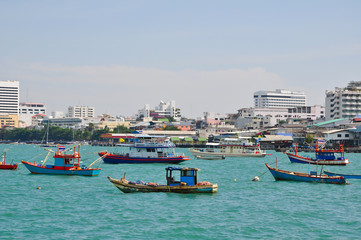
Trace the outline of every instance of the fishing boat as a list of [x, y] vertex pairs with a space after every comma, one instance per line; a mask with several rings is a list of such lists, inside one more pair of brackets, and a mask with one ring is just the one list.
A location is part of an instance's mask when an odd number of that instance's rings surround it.
[[316, 174], [318, 173], [312, 171], [309, 173], [296, 172], [292, 171], [278, 169], [277, 167], [275, 168], [270, 167], [266, 162], [265, 164], [266, 166], [269, 170], [277, 182], [282, 180], [285, 181], [312, 182], [319, 183], [342, 184], [347, 184], [346, 178], [345, 178], [341, 176], [329, 176], [325, 174]]
[[[39, 164], [34, 161], [34, 163], [29, 162], [21, 160], [21, 161], [30, 172], [34, 174], [44, 174], [67, 175], [73, 175], [92, 176], [96, 176], [100, 174], [101, 168], [92, 168], [92, 165], [101, 160], [103, 158], [99, 158], [92, 163], [88, 166], [80, 165], [80, 158], [81, 160], [80, 151], [80, 145], [78, 145], [78, 149], [76, 152], [76, 146], [74, 146], [72, 153], [66, 154], [65, 148], [59, 145], [57, 152], [47, 149], [49, 152], [46, 157], [42, 164]], [[50, 156], [51, 153], [54, 153], [54, 165], [44, 165]]]
[[[167, 185], [160, 185], [156, 183], [147, 183], [140, 181], [129, 181], [125, 179], [125, 172], [123, 178], [119, 179], [114, 179], [108, 176], [109, 181], [113, 184], [120, 190], [125, 193], [138, 192], [164, 192], [187, 193], [216, 193], [218, 189], [218, 185], [207, 182], [197, 182], [197, 172], [201, 169], [184, 167], [183, 168], [171, 167], [166, 167], [166, 175]], [[174, 172], [179, 172], [180, 176], [179, 180], [175, 179], [175, 175]]]
[[225, 156], [223, 155], [213, 155], [215, 156], [209, 155], [198, 155], [194, 156], [198, 159], [211, 160], [224, 160], [225, 158]]
[[315, 157], [311, 157], [303, 156], [299, 155], [297, 151], [298, 150], [298, 146], [296, 143], [296, 145], [293, 152], [284, 152], [288, 157], [291, 162], [296, 163], [314, 164], [319, 165], [345, 165], [349, 163], [349, 160], [344, 157], [344, 150], [343, 145], [340, 145], [339, 149], [324, 149], [323, 147], [319, 147], [317, 143], [315, 149]]
[[117, 146], [126, 147], [128, 150], [121, 153], [110, 153], [105, 151], [99, 152], [99, 156], [104, 157], [103, 159], [104, 163], [112, 164], [129, 163], [178, 163], [189, 160], [191, 159], [183, 154], [179, 154], [175, 153], [175, 146], [170, 140], [163, 137], [157, 137], [147, 135], [149, 136], [140, 136], [136, 139], [140, 142], [135, 142], [131, 144], [120, 144]]
[[329, 176], [341, 176], [347, 179], [361, 179], [361, 175], [345, 174], [336, 173], [327, 171], [323, 171], [324, 173], [325, 174]]
[[4, 160], [0, 161], [0, 170], [16, 170], [18, 166], [17, 164], [13, 164], [13, 162], [9, 163], [11, 164], [6, 164], [6, 151], [4, 151], [3, 159]]
[[266, 152], [261, 150], [259, 143], [254, 144], [248, 141], [249, 138], [226, 138], [222, 139], [220, 143], [206, 143], [207, 148], [190, 148], [189, 151], [195, 156], [216, 156], [237, 157], [264, 157], [267, 155]]

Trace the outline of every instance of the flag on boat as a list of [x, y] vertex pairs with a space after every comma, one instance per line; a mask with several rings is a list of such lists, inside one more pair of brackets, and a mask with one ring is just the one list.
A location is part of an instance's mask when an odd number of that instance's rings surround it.
[[59, 146], [58, 149], [64, 151], [65, 149], [65, 147], [63, 146]]
[[325, 140], [321, 139], [318, 139], [318, 143], [317, 141], [318, 145], [324, 145], [325, 144]]

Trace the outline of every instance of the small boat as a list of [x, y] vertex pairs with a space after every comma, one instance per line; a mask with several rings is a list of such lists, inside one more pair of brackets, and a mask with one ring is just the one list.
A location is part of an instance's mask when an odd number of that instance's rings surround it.
[[195, 156], [217, 156], [238, 157], [264, 157], [267, 155], [266, 152], [261, 150], [259, 143], [255, 144], [251, 143], [248, 138], [244, 137], [242, 138], [228, 138], [222, 139], [220, 143], [206, 143], [207, 148], [190, 148], [189, 151]]
[[[44, 174], [67, 175], [73, 175], [92, 176], [96, 176], [100, 174], [101, 168], [91, 168], [91, 166], [103, 158], [96, 159], [92, 164], [91, 163], [88, 167], [84, 165], [80, 166], [80, 144], [78, 147], [78, 151], [76, 151], [76, 147], [74, 147], [73, 153], [69, 154], [64, 153], [66, 152], [65, 147], [58, 146], [58, 150], [57, 152], [47, 149], [49, 152], [46, 157], [42, 164], [33, 163], [21, 160], [21, 161], [30, 172], [34, 174]], [[54, 159], [54, 165], [45, 165], [45, 164], [51, 153], [55, 153], [53, 157]]]
[[[344, 150], [342, 145], [341, 144], [339, 149], [325, 149], [316, 145], [315, 150], [315, 158], [302, 156], [298, 155], [297, 151], [298, 147], [297, 144], [294, 149], [294, 152], [285, 152], [291, 162], [296, 163], [314, 164], [319, 165], [345, 165], [349, 163], [349, 160], [344, 158]], [[336, 154], [340, 154], [337, 157]]]
[[109, 164], [132, 163], [178, 163], [189, 160], [191, 159], [183, 154], [179, 154], [175, 153], [175, 145], [169, 140], [164, 137], [159, 137], [147, 135], [144, 135], [137, 137], [137, 141], [139, 141], [132, 144], [120, 144], [117, 146], [129, 147], [129, 151], [121, 153], [99, 152], [99, 156], [104, 157], [103, 162]]
[[9, 163], [11, 164], [6, 164], [6, 151], [4, 151], [4, 156], [2, 161], [0, 161], [0, 170], [16, 170], [18, 166], [17, 164], [13, 164], [13, 162]]
[[[197, 182], [197, 172], [200, 170], [196, 168], [190, 168], [186, 167], [180, 168], [170, 167], [166, 167], [166, 175], [167, 185], [160, 185], [156, 183], [145, 183], [141, 181], [133, 182], [135, 181], [127, 181], [125, 178], [125, 173], [123, 178], [119, 179], [114, 179], [108, 176], [109, 181], [115, 185], [118, 189], [125, 193], [138, 192], [164, 192], [187, 193], [213, 193], [217, 192], [218, 188], [218, 184], [213, 184], [209, 182]], [[174, 178], [173, 172], [176, 171], [180, 173], [180, 177], [178, 181]]]
[[361, 175], [345, 174], [336, 173], [327, 171], [323, 171], [326, 175], [331, 176], [341, 176], [347, 179], [361, 179]]
[[225, 156], [223, 155], [213, 155], [215, 156], [209, 155], [198, 155], [194, 156], [198, 159], [211, 160], [224, 160], [225, 158]]
[[278, 181], [282, 180], [286, 181], [290, 181], [309, 182], [321, 183], [342, 184], [347, 184], [347, 182], [345, 178], [341, 176], [329, 176], [325, 174], [321, 174], [319, 175], [315, 172], [306, 173], [296, 172], [278, 169], [277, 167], [275, 168], [270, 167], [266, 162], [265, 164], [266, 166], [269, 170], [277, 182]]

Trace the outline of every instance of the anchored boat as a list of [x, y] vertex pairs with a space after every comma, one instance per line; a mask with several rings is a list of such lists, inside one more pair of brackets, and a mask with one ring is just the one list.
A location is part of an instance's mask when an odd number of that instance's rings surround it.
[[[342, 146], [341, 144], [339, 149], [325, 149], [316, 145], [315, 150], [315, 156], [314, 158], [310, 157], [300, 156], [297, 152], [298, 148], [297, 144], [294, 149], [294, 152], [285, 152], [291, 162], [298, 163], [314, 164], [321, 165], [345, 165], [349, 163], [349, 160], [344, 158], [344, 151], [343, 144]], [[335, 156], [338, 154], [340, 156]]]
[[103, 161], [110, 164], [129, 163], [178, 163], [189, 160], [191, 159], [183, 154], [179, 154], [175, 153], [175, 145], [171, 141], [166, 139], [163, 137], [157, 137], [147, 135], [149, 136], [139, 136], [137, 139], [141, 142], [136, 142], [132, 144], [120, 144], [117, 146], [129, 147], [128, 151], [121, 153], [117, 153], [99, 152], [99, 156], [104, 157]]
[[[93, 163], [88, 166], [80, 165], [80, 145], [78, 145], [78, 151], [76, 151], [76, 145], [73, 150], [73, 153], [69, 154], [64, 153], [66, 152], [64, 147], [58, 146], [57, 152], [47, 149], [49, 152], [46, 157], [42, 164], [33, 163], [25, 161], [21, 161], [30, 172], [36, 174], [44, 174], [67, 175], [73, 175], [92, 176], [96, 176], [100, 174], [101, 168], [91, 168], [91, 166], [103, 158], [96, 159]], [[54, 153], [54, 165], [44, 165], [50, 156], [51, 153]]]
[[[160, 185], [156, 183], [145, 183], [141, 181], [133, 182], [135, 181], [129, 181], [125, 179], [125, 173], [123, 178], [119, 179], [114, 179], [108, 176], [109, 181], [115, 185], [118, 189], [125, 193], [138, 192], [164, 192], [187, 193], [213, 193], [217, 192], [218, 188], [218, 184], [213, 184], [209, 182], [197, 182], [197, 172], [200, 170], [196, 168], [191, 168], [183, 167], [185, 168], [166, 167], [166, 175], [167, 185]], [[175, 180], [174, 172], [180, 172], [180, 180]]]
[[248, 138], [225, 138], [219, 143], [207, 143], [207, 148], [190, 148], [189, 151], [195, 156], [216, 156], [237, 157], [264, 157], [267, 155], [266, 152], [262, 151], [259, 143], [253, 144], [248, 141]]
[[347, 184], [347, 182], [345, 178], [341, 176], [330, 176], [323, 174], [317, 174], [317, 172], [304, 173], [284, 170], [278, 169], [277, 167], [275, 168], [270, 167], [266, 162], [265, 164], [266, 166], [269, 170], [277, 182], [281, 180], [285, 181], [289, 181], [310, 182], [321, 183], [342, 184]]
[[4, 151], [4, 154], [3, 159], [4, 160], [0, 161], [0, 170], [16, 170], [18, 166], [17, 164], [13, 164], [13, 162], [9, 163], [11, 164], [6, 164], [6, 151]]

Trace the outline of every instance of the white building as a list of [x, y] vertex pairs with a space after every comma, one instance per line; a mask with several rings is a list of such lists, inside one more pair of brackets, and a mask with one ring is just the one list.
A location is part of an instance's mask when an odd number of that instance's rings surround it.
[[0, 114], [3, 115], [18, 115], [19, 113], [19, 82], [17, 81], [12, 81], [8, 80], [6, 81], [0, 81]]
[[36, 115], [46, 115], [46, 109], [44, 103], [20, 103], [19, 110], [19, 121], [21, 121], [25, 123], [25, 126], [31, 126], [33, 123], [33, 116]]
[[139, 110], [138, 111], [138, 117], [143, 118], [145, 122], [146, 121], [150, 121], [153, 118], [163, 118], [172, 117], [176, 120], [179, 121], [181, 118], [180, 108], [176, 108], [175, 101], [163, 102], [165, 101], [160, 101], [160, 105], [156, 106], [154, 110], [151, 110], [149, 104], [146, 104], [144, 108]]
[[277, 91], [259, 91], [254, 93], [254, 103], [255, 108], [291, 108], [295, 107], [306, 106], [306, 95], [302, 92], [294, 91], [290, 91], [279, 89], [275, 90]]
[[69, 106], [68, 109], [68, 117], [71, 118], [90, 118], [95, 117], [95, 110], [93, 107], [83, 106]]
[[325, 102], [326, 108], [326, 120], [345, 118], [351, 119], [361, 114], [361, 81], [355, 82], [351, 81], [346, 88], [336, 88], [332, 91], [326, 91], [326, 98]]

